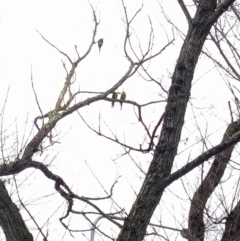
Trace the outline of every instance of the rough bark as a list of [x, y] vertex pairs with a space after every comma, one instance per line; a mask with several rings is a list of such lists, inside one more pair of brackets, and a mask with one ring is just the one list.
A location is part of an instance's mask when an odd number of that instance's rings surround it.
[[3, 230], [4, 233], [7, 241], [33, 241], [33, 237], [32, 235], [27, 228], [23, 219], [17, 207], [12, 201], [8, 194], [3, 182], [0, 179], [0, 225]]
[[[127, 218], [126, 218], [117, 240], [132, 241], [142, 241], [145, 235], [147, 227], [154, 211], [160, 200], [164, 189], [161, 188], [161, 184], [170, 174], [174, 159], [176, 155], [184, 120], [186, 109], [190, 94], [192, 80], [197, 61], [207, 36], [212, 26], [220, 15], [215, 12], [216, 4], [216, 0], [201, 0], [195, 15], [189, 26], [189, 29], [181, 50], [172, 78], [172, 82], [170, 87], [163, 125], [158, 143], [154, 155], [143, 184], [135, 202], [132, 207]], [[228, 1], [229, 4], [235, 2], [234, 1]]]
[[229, 216], [225, 225], [225, 230], [222, 238], [221, 241], [239, 241], [240, 239], [240, 201], [239, 201], [236, 206], [231, 212]]
[[[215, 156], [215, 158], [206, 176], [192, 198], [191, 205], [189, 213], [188, 226], [188, 241], [203, 241], [204, 239], [205, 229], [203, 212], [208, 199], [214, 191], [216, 187], [220, 182], [230, 158], [235, 145], [232, 145], [225, 150]], [[222, 143], [226, 142], [231, 136], [240, 130], [240, 125], [239, 120], [230, 124], [227, 129], [225, 133], [223, 138]]]

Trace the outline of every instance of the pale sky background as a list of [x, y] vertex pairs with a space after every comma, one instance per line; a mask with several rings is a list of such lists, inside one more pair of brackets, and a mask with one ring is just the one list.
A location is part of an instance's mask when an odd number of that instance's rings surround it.
[[[34, 118], [40, 115], [31, 86], [31, 65], [32, 67], [34, 84], [42, 110], [45, 114], [53, 108], [64, 82], [65, 74], [61, 59], [66, 63], [66, 59], [44, 41], [36, 31], [37, 30], [49, 41], [73, 59], [77, 58], [73, 45], [77, 45], [80, 55], [85, 52], [92, 37], [93, 17], [88, 1], [44, 1], [30, 1], [2, 0], [1, 5], [1, 16], [0, 103], [1, 109], [10, 86], [3, 123], [6, 153], [14, 158], [17, 148], [21, 150], [21, 143], [25, 143], [28, 137], [36, 133], [36, 128], [32, 126]], [[142, 183], [144, 176], [136, 166], [135, 161], [145, 172], [152, 158], [152, 153], [146, 154], [132, 152], [128, 155], [120, 156], [125, 151], [122, 147], [95, 134], [86, 127], [76, 112], [61, 121], [55, 129], [56, 139], [59, 143], [47, 149], [42, 156], [36, 155], [33, 159], [47, 163], [51, 163], [50, 170], [61, 176], [74, 192], [81, 196], [94, 197], [106, 195], [100, 185], [108, 192], [114, 181], [121, 176], [114, 190], [113, 200], [128, 212]], [[95, 39], [104, 38], [104, 43], [100, 55], [96, 44], [90, 54], [78, 67], [76, 82], [72, 88], [76, 91], [103, 91], [109, 88], [121, 78], [130, 66], [123, 52], [123, 45], [125, 30], [123, 9], [120, 0], [91, 1], [100, 24]], [[171, 77], [182, 43], [182, 38], [166, 19], [160, 7], [161, 3], [167, 17], [185, 34], [187, 30], [187, 22], [176, 1], [162, 1], [152, 0], [143, 2], [145, 6], [132, 25], [132, 35], [135, 51], [139, 53], [138, 44], [135, 33], [141, 42], [141, 47], [146, 51], [150, 29], [148, 14], [151, 18], [154, 30], [154, 53], [161, 49], [175, 35], [176, 40], [163, 54], [150, 61], [148, 69], [152, 76], [158, 80], [162, 80], [164, 86], [167, 90], [171, 82]], [[199, 60], [194, 78], [191, 99], [195, 113], [203, 131], [207, 131], [209, 138], [208, 147], [218, 144], [230, 118], [227, 102], [233, 98], [224, 81], [225, 76], [220, 77], [213, 64], [203, 56]], [[65, 202], [54, 189], [54, 183], [35, 170], [27, 170], [16, 176], [22, 200], [45, 232], [49, 228], [49, 240], [80, 240], [88, 240], [90, 233], [73, 233], [75, 239], [66, 232], [58, 220], [65, 212]], [[112, 110], [110, 102], [101, 101], [80, 109], [80, 113], [90, 125], [98, 129], [98, 120], [101, 115], [101, 132], [112, 137], [111, 131], [123, 142], [138, 148], [145, 136], [143, 128], [138, 122], [132, 106], [125, 104], [121, 112], [118, 102]], [[151, 222], [175, 228], [187, 227], [189, 200], [184, 190], [188, 190], [191, 196], [198, 183], [197, 170], [181, 180], [187, 180], [185, 188], [179, 180], [168, 188]], [[182, 166], [202, 152], [202, 147], [201, 140], [192, 111], [191, 105], [189, 105], [176, 161], [173, 170]], [[135, 74], [118, 91], [126, 90], [127, 99], [136, 101], [141, 104], [156, 100], [166, 100], [166, 95], [161, 97], [162, 92], [156, 84], [145, 82], [139, 74]], [[145, 123], [153, 129], [165, 106], [165, 101], [144, 109], [143, 116]], [[71, 215], [71, 229], [86, 229], [90, 226], [82, 216]], [[107, 221], [101, 221], [101, 226], [110, 236], [117, 237], [119, 229]], [[133, 16], [143, 1], [133, 0], [125, 3], [129, 17]], [[106, 212], [115, 212], [115, 206], [111, 200], [96, 202]], [[20, 209], [36, 240], [42, 240], [25, 211]], [[11, 180], [7, 187], [13, 199], [18, 203], [14, 184]], [[75, 201], [74, 211], [91, 210], [83, 203]], [[177, 232], [167, 231], [170, 240], [176, 239]], [[95, 240], [106, 240], [106, 238], [96, 235]], [[205, 45], [215, 51], [209, 42]], [[88, 96], [82, 95], [78, 98], [82, 100]], [[177, 240], [184, 240], [178, 235]], [[153, 240], [150, 235], [146, 240]], [[206, 163], [206, 171], [210, 164]], [[4, 240], [1, 233], [0, 240]], [[190, 139], [184, 143], [185, 138]], [[98, 216], [93, 216], [92, 221]]]

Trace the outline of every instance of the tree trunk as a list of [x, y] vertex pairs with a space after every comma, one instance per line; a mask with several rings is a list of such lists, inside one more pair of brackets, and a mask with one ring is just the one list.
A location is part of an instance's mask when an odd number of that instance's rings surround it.
[[217, 19], [215, 14], [216, 0], [199, 1], [199, 3], [196, 14], [189, 26], [189, 29], [181, 50], [172, 78], [171, 86], [169, 90], [168, 101], [166, 108], [161, 134], [155, 151], [154, 156], [149, 168], [143, 184], [135, 202], [132, 207], [128, 216], [125, 221], [118, 237], [116, 241], [142, 241], [146, 233], [146, 230], [154, 211], [160, 200], [164, 190], [161, 187], [161, 182], [169, 176], [177, 150], [180, 139], [182, 129], [184, 122], [184, 118], [190, 94], [191, 86], [195, 68], [204, 43], [209, 33], [212, 26]]
[[[235, 145], [233, 145], [228, 148], [217, 155], [216, 155], [214, 160], [206, 176], [192, 198], [191, 205], [189, 213], [188, 226], [188, 241], [204, 241], [205, 228], [203, 216], [204, 209], [208, 199], [211, 195], [217, 186], [220, 182], [225, 170], [228, 163], [230, 159]], [[237, 121], [230, 124], [227, 129], [225, 133], [223, 138], [222, 143], [226, 141], [234, 134], [240, 130], [240, 122]]]
[[12, 201], [8, 194], [8, 193], [3, 182], [0, 179], [0, 225], [3, 230], [4, 233], [7, 241], [33, 241], [33, 237], [32, 235], [27, 228], [23, 219], [22, 218], [18, 208], [17, 207]]
[[236, 241], [240, 240], [240, 202], [239, 200], [236, 206], [231, 212], [228, 218], [225, 226], [225, 230], [222, 238], [221, 241]]

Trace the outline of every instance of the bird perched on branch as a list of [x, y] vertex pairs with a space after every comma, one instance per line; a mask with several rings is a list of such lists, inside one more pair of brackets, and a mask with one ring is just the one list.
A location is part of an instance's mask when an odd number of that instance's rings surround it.
[[101, 49], [101, 48], [103, 44], [103, 38], [102, 38], [98, 40], [99, 54]]
[[118, 92], [113, 92], [112, 95], [112, 101], [113, 99], [112, 103], [112, 107], [114, 107], [115, 100], [118, 98]]
[[[120, 97], [120, 101], [121, 99], [122, 101], [126, 100], [126, 94], [124, 90], [123, 90]], [[122, 104], [124, 103], [120, 102], [121, 108], [122, 110]]]
[[220, 0], [218, 0], [216, 9], [219, 9], [222, 5], [224, 1]]

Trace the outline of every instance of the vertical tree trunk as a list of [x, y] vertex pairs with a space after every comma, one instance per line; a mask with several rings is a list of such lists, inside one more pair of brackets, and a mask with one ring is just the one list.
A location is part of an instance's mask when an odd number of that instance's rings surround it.
[[225, 230], [222, 238], [221, 241], [236, 241], [240, 240], [240, 202], [239, 200], [237, 204], [235, 207], [231, 212], [228, 218], [225, 226]]
[[7, 241], [33, 241], [33, 237], [32, 235], [27, 228], [16, 205], [14, 204], [9, 196], [4, 184], [0, 179], [0, 225], [3, 230], [4, 233]]
[[[189, 213], [188, 226], [188, 241], [204, 241], [205, 228], [203, 216], [205, 206], [209, 198], [217, 186], [220, 182], [230, 158], [235, 145], [233, 145], [228, 148], [217, 155], [216, 155], [214, 160], [206, 176], [192, 198], [191, 205]], [[225, 133], [223, 138], [222, 143], [226, 141], [234, 134], [240, 130], [240, 125], [239, 120], [230, 124], [227, 129]]]
[[190, 94], [191, 86], [195, 68], [204, 43], [209, 32], [216, 19], [213, 21], [213, 16], [216, 6], [216, 0], [200, 1], [195, 16], [189, 25], [189, 29], [181, 50], [172, 78], [172, 83], [169, 91], [168, 102], [166, 108], [165, 115], [160, 137], [153, 158], [141, 189], [134, 204], [133, 205], [128, 216], [125, 220], [124, 224], [116, 241], [142, 241], [145, 235], [147, 227], [154, 211], [160, 200], [164, 190], [161, 189], [161, 182], [170, 174], [174, 159], [176, 155], [184, 120], [185, 113]]

